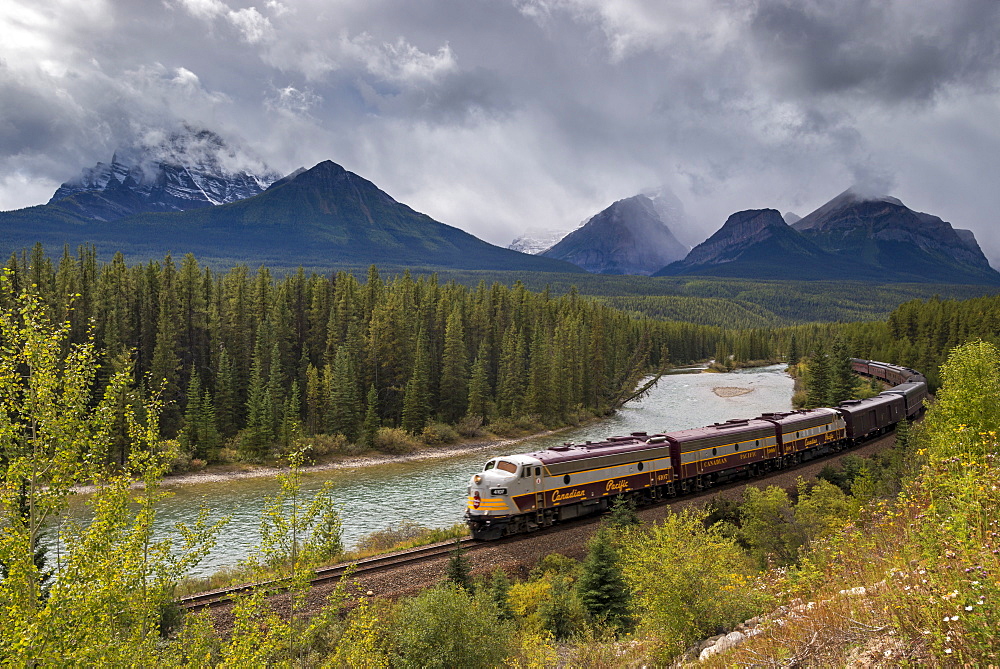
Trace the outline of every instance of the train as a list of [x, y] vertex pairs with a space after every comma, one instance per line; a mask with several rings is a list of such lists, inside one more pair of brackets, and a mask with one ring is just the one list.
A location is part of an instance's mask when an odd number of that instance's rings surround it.
[[569, 442], [538, 451], [491, 458], [469, 481], [465, 519], [474, 540], [491, 540], [536, 530], [567, 520], [606, 511], [616, 498], [628, 498], [643, 506], [742, 477], [752, 477], [854, 446], [892, 430], [903, 419], [911, 420], [923, 412], [928, 394], [926, 378], [914, 369], [869, 360], [850, 359], [855, 373], [880, 380], [893, 386], [871, 398], [845, 401], [835, 407], [765, 413], [755, 418], [732, 420], [703, 427], [664, 433], [637, 432], [600, 441], [576, 444]]

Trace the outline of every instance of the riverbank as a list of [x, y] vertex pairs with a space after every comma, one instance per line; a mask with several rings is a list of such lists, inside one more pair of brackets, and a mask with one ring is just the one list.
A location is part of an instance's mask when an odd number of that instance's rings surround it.
[[[534, 433], [516, 437], [466, 441], [442, 446], [426, 446], [406, 454], [390, 454], [374, 451], [357, 455], [334, 456], [329, 460], [314, 464], [302, 465], [301, 472], [309, 473], [345, 469], [355, 469], [390, 464], [454, 457], [516, 444], [527, 440], [556, 434], [580, 426], [569, 426], [561, 428]], [[237, 464], [211, 466], [196, 472], [185, 472], [167, 475], [160, 485], [167, 487], [260, 478], [274, 478], [289, 468], [270, 465]]]

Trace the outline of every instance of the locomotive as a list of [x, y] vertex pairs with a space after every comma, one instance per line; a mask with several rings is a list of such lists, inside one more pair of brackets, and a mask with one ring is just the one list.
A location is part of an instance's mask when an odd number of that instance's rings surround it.
[[892, 430], [898, 422], [921, 414], [927, 394], [927, 380], [916, 370], [874, 361], [851, 359], [853, 371], [895, 385], [871, 399], [845, 401], [836, 407], [768, 413], [752, 419], [732, 420], [704, 427], [659, 434], [639, 432], [581, 444], [566, 443], [539, 451], [491, 458], [469, 481], [466, 520], [474, 539], [489, 540], [535, 530], [569, 519], [606, 511], [615, 498], [628, 497], [640, 504], [648, 504], [744, 476], [754, 476], [847, 448]]

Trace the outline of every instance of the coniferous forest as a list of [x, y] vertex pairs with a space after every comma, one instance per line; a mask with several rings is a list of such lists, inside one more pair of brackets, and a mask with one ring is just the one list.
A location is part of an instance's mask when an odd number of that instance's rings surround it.
[[[468, 286], [439, 282], [435, 275], [383, 277], [373, 265], [364, 281], [344, 272], [323, 276], [300, 271], [281, 276], [240, 266], [220, 274], [200, 265], [194, 256], [127, 266], [120, 254], [108, 263], [99, 262], [91, 248], [53, 260], [39, 248], [11, 258], [7, 268], [14, 296], [26, 289], [37, 294], [55, 319], [70, 323], [70, 342], [84, 342], [90, 332], [103, 356], [101, 379], [130, 362], [142, 394], [162, 401], [161, 437], [177, 440], [183, 458], [213, 462], [224, 448], [241, 460], [256, 461], [306, 435], [340, 435], [351, 443], [369, 445], [379, 427], [399, 428], [416, 435], [432, 424], [497, 424], [529, 417], [537, 424], [558, 425], [610, 411], [627, 399], [642, 376], [665, 365], [711, 357], [721, 332], [718, 328], [637, 318], [571, 291], [563, 296], [529, 292], [521, 283]], [[121, 464], [129, 455], [120, 448], [108, 457]]]

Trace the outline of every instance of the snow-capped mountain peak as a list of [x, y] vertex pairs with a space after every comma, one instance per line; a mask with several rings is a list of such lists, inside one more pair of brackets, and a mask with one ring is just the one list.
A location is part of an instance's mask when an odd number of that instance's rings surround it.
[[99, 162], [94, 167], [85, 169], [79, 177], [63, 184], [51, 198], [50, 203], [66, 201], [66, 205], [91, 218], [113, 220], [136, 213], [178, 211], [229, 203], [259, 194], [281, 176], [245, 151], [229, 145], [215, 132], [186, 127], [170, 134], [157, 131], [149, 132], [134, 146], [121, 148], [114, 153], [110, 163]]

